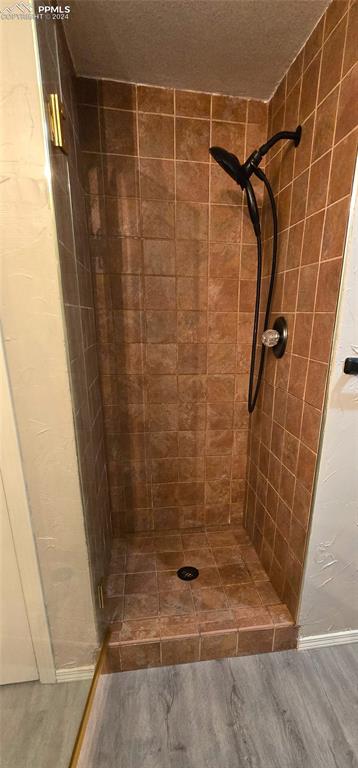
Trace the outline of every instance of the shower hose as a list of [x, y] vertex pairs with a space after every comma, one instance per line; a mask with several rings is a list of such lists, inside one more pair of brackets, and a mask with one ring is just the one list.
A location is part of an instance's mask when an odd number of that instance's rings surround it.
[[[261, 292], [262, 268], [262, 241], [261, 228], [255, 230], [257, 246], [257, 263], [256, 292], [251, 357], [249, 378], [248, 399], [248, 412], [252, 413], [256, 404], [260, 388], [262, 378], [265, 359], [266, 348], [262, 342], [261, 346], [259, 367], [255, 387], [254, 384], [257, 342], [258, 338]], [[263, 332], [268, 328], [276, 272], [277, 256], [278, 226], [276, 205], [273, 192], [270, 184], [264, 172], [259, 168], [255, 168], [254, 173], [265, 185], [270, 202], [272, 215], [273, 231], [271, 271], [264, 321]], [[255, 194], [251, 187], [251, 194]]]

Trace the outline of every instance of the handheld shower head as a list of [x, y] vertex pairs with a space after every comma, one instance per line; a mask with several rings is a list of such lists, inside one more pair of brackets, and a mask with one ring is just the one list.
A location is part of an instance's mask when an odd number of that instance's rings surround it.
[[295, 131], [281, 131], [273, 136], [263, 145], [252, 153], [242, 165], [237, 156], [221, 147], [215, 146], [208, 149], [210, 153], [217, 163], [240, 185], [243, 190], [247, 188], [251, 175], [255, 173], [262, 159], [271, 148], [278, 140], [288, 139], [294, 142], [295, 147], [299, 146], [302, 130], [300, 124]]
[[211, 155], [218, 164], [233, 178], [235, 182], [240, 183], [239, 179], [241, 168], [240, 163], [238, 159], [234, 154], [229, 152], [223, 148], [218, 146], [210, 147], [209, 151]]
[[263, 157], [276, 142], [283, 139], [291, 139], [297, 147], [300, 142], [302, 129], [299, 125], [295, 131], [281, 131], [276, 134], [268, 141], [250, 155], [244, 164], [241, 164], [236, 156], [223, 148], [216, 146], [209, 148], [209, 152], [215, 160], [245, 192], [250, 216], [255, 232], [256, 236], [260, 237], [260, 221], [255, 194], [250, 179], [252, 174], [259, 176], [258, 167]]
[[258, 210], [255, 197], [250, 180], [246, 172], [245, 167], [241, 165], [237, 157], [223, 148], [215, 146], [209, 149], [210, 154], [226, 173], [246, 192], [247, 202], [251, 219], [256, 235], [260, 236], [260, 223]]
[[241, 164], [237, 156], [221, 147], [215, 146], [208, 149], [212, 156], [225, 172], [229, 174], [238, 185], [240, 185], [242, 190], [246, 189], [248, 184], [248, 177], [245, 166]]

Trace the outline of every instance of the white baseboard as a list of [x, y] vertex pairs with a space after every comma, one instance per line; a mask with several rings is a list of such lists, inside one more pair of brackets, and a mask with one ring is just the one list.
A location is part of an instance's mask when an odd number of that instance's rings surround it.
[[298, 638], [297, 649], [299, 650], [317, 648], [358, 642], [358, 630], [349, 630], [345, 631], [335, 632], [320, 635], [301, 637]]
[[94, 675], [95, 665], [90, 665], [86, 666], [70, 668], [64, 668], [56, 670], [56, 682], [67, 682], [84, 680], [88, 679], [92, 679], [93, 675]]

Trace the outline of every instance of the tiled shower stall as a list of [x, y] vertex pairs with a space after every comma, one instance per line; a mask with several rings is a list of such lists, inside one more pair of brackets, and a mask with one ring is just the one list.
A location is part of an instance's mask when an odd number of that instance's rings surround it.
[[[356, 151], [357, 68], [355, 51], [357, 3], [332, 2], [268, 103], [218, 95], [75, 77], [61, 27], [53, 30], [63, 74], [62, 98], [71, 112], [68, 141], [75, 253], [61, 234], [65, 195], [54, 189], [73, 392], [83, 487], [100, 493], [101, 514], [93, 491], [87, 521], [88, 537], [98, 560], [93, 582], [107, 578], [106, 610], [114, 623], [110, 649], [111, 668], [123, 669], [291, 647], [296, 642], [296, 619], [309, 522], [320, 429], [338, 294]], [[294, 130], [299, 122], [303, 125], [300, 147], [280, 143], [267, 155], [266, 170], [277, 197], [279, 222], [278, 272], [271, 316], [285, 315], [289, 329], [288, 351], [280, 361], [268, 353], [258, 407], [249, 419], [247, 397], [256, 278], [256, 244], [241, 190], [210, 159], [208, 147], [220, 144], [244, 159], [270, 135], [283, 128]], [[260, 183], [254, 182], [264, 219], [265, 289], [270, 266], [272, 234]], [[51, 90], [51, 42], [39, 40], [44, 84]], [[190, 586], [176, 579], [177, 567], [197, 564], [201, 577]], [[54, 185], [66, 168], [66, 160], [53, 158]], [[89, 407], [88, 421], [83, 415], [83, 396]], [[114, 539], [110, 561], [110, 531]]]

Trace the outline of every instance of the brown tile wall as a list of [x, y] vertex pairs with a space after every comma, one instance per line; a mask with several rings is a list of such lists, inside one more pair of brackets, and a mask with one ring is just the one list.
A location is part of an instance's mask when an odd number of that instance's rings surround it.
[[77, 85], [83, 180], [87, 195], [88, 227], [93, 270], [96, 283], [96, 311], [114, 530], [170, 529], [237, 522], [242, 518], [246, 481], [248, 416], [245, 402], [250, 349], [256, 256], [251, 229], [240, 191], [216, 164], [210, 162], [209, 145], [219, 144], [244, 157], [267, 137], [267, 107], [263, 103], [207, 94], [131, 85], [116, 82], [79, 79]]
[[61, 26], [49, 21], [39, 23], [37, 28], [44, 98], [52, 91], [60, 94], [65, 107], [66, 123], [65, 135], [68, 154], [50, 148], [52, 190], [54, 199], [63, 297], [76, 438], [80, 472], [84, 516], [92, 580], [93, 593], [99, 627], [103, 631], [105, 620], [97, 600], [97, 585], [106, 578], [112, 541], [112, 534], [104, 437], [103, 413], [98, 365], [93, 288], [86, 225], [85, 199], [78, 162], [80, 154], [78, 138], [77, 108], [73, 90], [74, 82], [74, 73], [71, 60]]
[[[246, 525], [263, 563], [279, 595], [296, 615], [306, 547], [322, 413], [339, 287], [357, 144], [358, 101], [357, 84], [357, 4], [334, 0], [280, 84], [269, 105], [269, 135], [283, 128], [293, 129], [300, 121], [303, 128], [301, 144], [296, 151], [291, 145], [276, 145], [268, 161], [268, 173], [275, 190], [279, 214], [279, 272], [276, 284], [272, 316], [285, 314], [289, 325], [289, 349], [281, 360], [268, 356], [260, 402], [250, 424], [250, 437]], [[266, 230], [267, 254], [271, 245], [268, 224]]]

